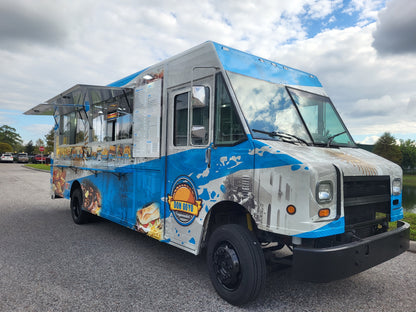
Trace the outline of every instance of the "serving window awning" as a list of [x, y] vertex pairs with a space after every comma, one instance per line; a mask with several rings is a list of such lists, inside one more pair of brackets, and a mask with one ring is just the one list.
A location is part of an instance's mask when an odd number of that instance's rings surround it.
[[71, 112], [83, 110], [87, 112], [91, 105], [102, 103], [103, 105], [113, 103], [118, 98], [127, 98], [127, 93], [133, 92], [133, 89], [129, 88], [112, 87], [104, 86], [84, 85], [78, 84], [52, 98], [44, 103], [39, 104], [23, 113], [26, 115], [49, 115], [53, 116], [71, 113]]

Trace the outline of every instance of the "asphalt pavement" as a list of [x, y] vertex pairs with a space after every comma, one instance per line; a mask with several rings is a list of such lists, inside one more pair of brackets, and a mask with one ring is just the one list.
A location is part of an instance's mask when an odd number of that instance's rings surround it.
[[222, 300], [215, 292], [210, 282], [203, 256], [195, 256], [171, 246], [164, 244], [116, 224], [100, 219], [82, 226], [74, 224], [71, 218], [68, 200], [62, 199], [51, 200], [49, 192], [49, 173], [28, 170], [17, 164], [0, 164], [0, 311], [192, 311], [375, 311], [416, 311], [416, 253], [407, 252], [383, 264], [349, 278], [325, 284], [318, 284], [296, 281], [291, 278], [291, 269], [268, 271], [266, 289], [258, 300], [243, 307], [235, 307]]

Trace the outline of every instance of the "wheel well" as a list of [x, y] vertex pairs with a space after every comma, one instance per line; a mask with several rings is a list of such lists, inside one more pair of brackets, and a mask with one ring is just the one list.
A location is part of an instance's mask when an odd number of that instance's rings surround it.
[[78, 188], [81, 189], [81, 186], [79, 182], [78, 181], [74, 181], [71, 186], [70, 194], [70, 198], [71, 198], [74, 191], [75, 190]]
[[205, 247], [208, 240], [210, 236], [214, 231], [218, 227], [225, 224], [237, 224], [242, 225], [246, 227], [251, 231], [255, 232], [257, 228], [255, 223], [250, 213], [242, 206], [234, 202], [230, 201], [225, 201], [218, 203], [211, 208], [209, 213], [205, 221], [204, 232], [203, 247]]

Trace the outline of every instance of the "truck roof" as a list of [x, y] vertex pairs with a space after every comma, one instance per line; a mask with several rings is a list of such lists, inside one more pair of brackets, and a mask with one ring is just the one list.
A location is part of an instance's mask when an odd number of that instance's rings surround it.
[[223, 69], [237, 73], [272, 82], [287, 85], [296, 86], [315, 87], [322, 88], [321, 83], [315, 75], [272, 61], [235, 49], [212, 41], [208, 41], [200, 45], [179, 54], [159, 63], [114, 82], [107, 86], [120, 87], [124, 86], [150, 68], [159, 66], [163, 64], [191, 53], [197, 49], [209, 49], [217, 55], [219, 62]]

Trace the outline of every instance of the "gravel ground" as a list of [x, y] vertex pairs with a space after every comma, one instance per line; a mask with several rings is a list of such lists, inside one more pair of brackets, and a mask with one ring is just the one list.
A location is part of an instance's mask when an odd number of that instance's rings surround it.
[[210, 282], [203, 257], [197, 257], [107, 221], [99, 219], [87, 225], [79, 226], [73, 223], [70, 215], [68, 199], [51, 200], [49, 196], [49, 175], [43, 172], [33, 171], [16, 164], [0, 164], [0, 311], [286, 311], [416, 311], [416, 253], [407, 252], [381, 265], [347, 279], [326, 284], [315, 284], [291, 280], [291, 269], [268, 272], [266, 291], [254, 302], [243, 307], [233, 307], [217, 296]]

